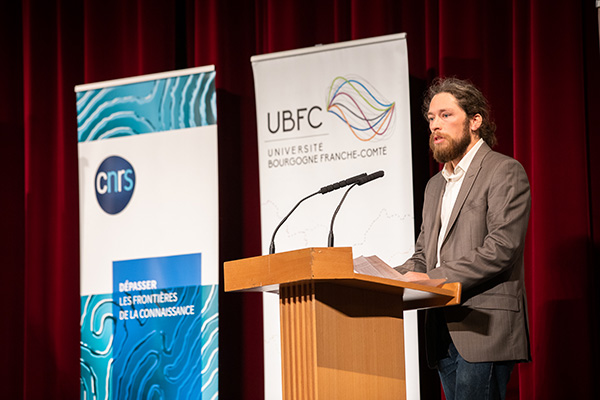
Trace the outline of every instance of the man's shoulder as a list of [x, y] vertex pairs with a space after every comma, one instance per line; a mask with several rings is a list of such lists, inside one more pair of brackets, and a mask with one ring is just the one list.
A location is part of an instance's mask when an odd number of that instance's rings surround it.
[[480, 161], [482, 167], [488, 167], [503, 164], [512, 165], [510, 164], [518, 165], [522, 167], [519, 161], [512, 157], [498, 152], [493, 150], [486, 145], [486, 149], [482, 148], [484, 151], [481, 156]]
[[446, 181], [441, 172], [440, 170], [439, 172], [434, 175], [429, 179], [425, 188], [426, 192], [430, 192], [433, 190], [438, 191], [442, 189], [445, 185]]
[[504, 154], [491, 150], [481, 159], [478, 176], [494, 185], [499, 181], [504, 181], [511, 178], [509, 177], [518, 177], [518, 179], [528, 180], [526, 171], [522, 164], [514, 158]]
[[440, 170], [430, 178], [429, 177], [428, 185], [433, 183], [434, 184], [439, 181], [444, 182], [445, 182], [445, 180], [442, 174], [441, 170]]
[[512, 157], [504, 154], [491, 149], [484, 155], [484, 159], [485, 159], [489, 161], [495, 160], [493, 161], [517, 161]]

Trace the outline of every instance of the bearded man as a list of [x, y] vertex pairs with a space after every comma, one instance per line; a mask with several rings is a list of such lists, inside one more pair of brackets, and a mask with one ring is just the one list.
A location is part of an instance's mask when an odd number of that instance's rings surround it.
[[397, 269], [409, 280], [442, 279], [463, 284], [461, 305], [426, 311], [426, 347], [428, 364], [438, 369], [446, 399], [504, 399], [509, 378], [515, 363], [530, 360], [526, 297], [524, 281], [524, 247], [531, 202], [528, 178], [522, 166], [516, 160], [491, 150], [496, 143], [495, 126], [491, 120], [488, 102], [479, 90], [469, 82], [453, 78], [436, 80], [426, 93], [423, 110], [430, 127], [430, 145], [434, 158], [444, 165], [442, 171], [431, 178], [426, 187], [423, 208], [423, 220], [413, 256]]

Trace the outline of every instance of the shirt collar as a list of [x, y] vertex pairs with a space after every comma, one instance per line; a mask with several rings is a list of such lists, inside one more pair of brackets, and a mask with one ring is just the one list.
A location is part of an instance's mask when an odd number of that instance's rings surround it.
[[478, 150], [484, 142], [481, 137], [472, 148], [465, 155], [457, 165], [452, 173], [449, 170], [449, 163], [445, 164], [442, 170], [442, 174], [448, 183], [449, 182], [456, 181], [462, 178], [464, 174], [468, 169], [474, 157]]

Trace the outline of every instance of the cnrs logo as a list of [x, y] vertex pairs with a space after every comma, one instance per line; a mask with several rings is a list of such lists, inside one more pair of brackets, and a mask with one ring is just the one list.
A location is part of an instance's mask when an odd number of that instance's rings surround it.
[[96, 196], [99, 204], [104, 211], [110, 214], [116, 214], [122, 211], [128, 204], [132, 196], [135, 186], [135, 173], [133, 168], [127, 160], [117, 156], [112, 156], [105, 159], [99, 167], [94, 180]]

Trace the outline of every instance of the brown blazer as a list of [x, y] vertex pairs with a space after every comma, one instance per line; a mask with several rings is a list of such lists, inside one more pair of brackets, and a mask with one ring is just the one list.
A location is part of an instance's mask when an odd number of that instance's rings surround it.
[[512, 361], [530, 360], [526, 296], [524, 282], [524, 246], [531, 202], [528, 178], [522, 166], [514, 159], [493, 151], [484, 143], [477, 152], [466, 174], [450, 217], [448, 228], [440, 251], [441, 267], [435, 268], [437, 260], [437, 244], [440, 227], [441, 200], [447, 183], [440, 172], [431, 178], [426, 187], [421, 230], [415, 246], [415, 254], [397, 269], [425, 272], [432, 278], [447, 278], [449, 282], [461, 282], [463, 288], [462, 305], [428, 312], [426, 320], [427, 358], [430, 366], [435, 366], [438, 360], [445, 355], [447, 348], [444, 338], [445, 329], [439, 324], [445, 321], [452, 340], [462, 357], [469, 362]]

